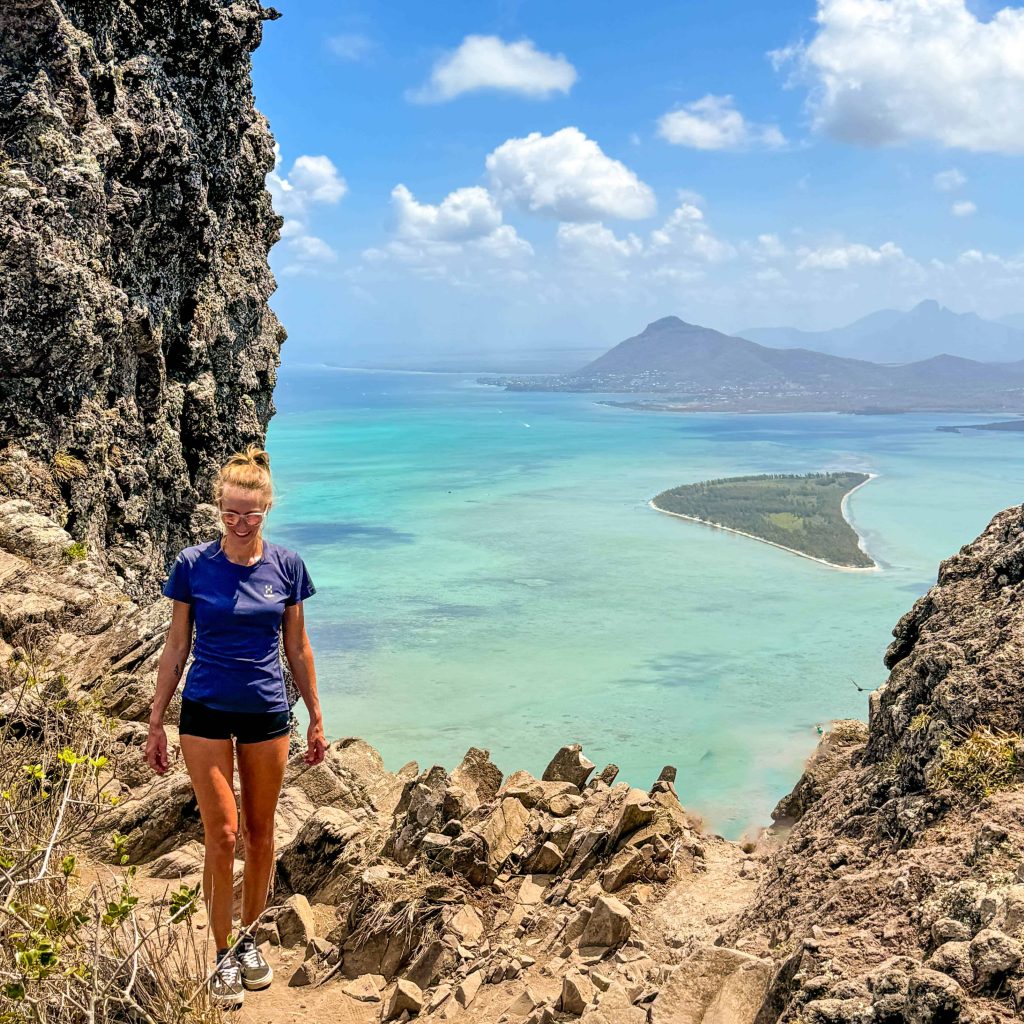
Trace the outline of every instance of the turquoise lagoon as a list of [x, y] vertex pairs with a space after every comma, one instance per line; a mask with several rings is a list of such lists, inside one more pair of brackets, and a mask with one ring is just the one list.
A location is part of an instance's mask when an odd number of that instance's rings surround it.
[[[560, 744], [579, 741], [592, 761], [620, 765], [620, 778], [646, 788], [666, 763], [677, 766], [680, 798], [716, 830], [733, 837], [768, 821], [774, 802], [792, 787], [821, 727], [837, 717], [867, 717], [867, 694], [887, 675], [881, 661], [895, 621], [934, 581], [938, 562], [978, 534], [997, 511], [1020, 500], [1019, 435], [997, 432], [938, 433], [939, 424], [981, 422], [992, 416], [922, 415], [905, 416], [672, 414], [613, 409], [594, 395], [510, 393], [478, 384], [473, 375], [384, 373], [286, 366], [281, 371], [269, 441], [279, 494], [267, 535], [303, 554], [319, 592], [306, 604], [329, 737], [359, 735], [377, 747], [392, 770], [410, 760], [453, 767], [470, 745], [486, 747], [505, 773], [523, 767], [538, 775]], [[658, 514], [646, 502], [662, 489], [707, 478], [767, 472], [798, 473], [834, 469], [868, 471], [879, 476], [850, 497], [848, 513], [882, 571], [862, 573], [838, 571], [758, 542]]]

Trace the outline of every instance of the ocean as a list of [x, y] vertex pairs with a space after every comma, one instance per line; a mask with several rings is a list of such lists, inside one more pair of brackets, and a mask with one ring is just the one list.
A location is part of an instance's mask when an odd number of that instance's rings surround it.
[[[614, 761], [623, 780], [646, 789], [666, 764], [676, 766], [679, 798], [714, 830], [732, 838], [768, 822], [776, 800], [789, 791], [830, 719], [867, 716], [867, 693], [887, 676], [881, 660], [896, 621], [934, 581], [938, 563], [977, 535], [997, 511], [1020, 500], [1019, 434], [998, 432], [939, 433], [937, 425], [991, 421], [992, 415], [678, 414], [627, 410], [600, 404], [601, 394], [511, 393], [476, 383], [476, 375], [360, 371], [287, 365], [281, 368], [268, 440], [277, 492], [266, 535], [303, 555], [319, 592], [305, 606], [329, 738], [358, 735], [377, 747], [392, 770], [411, 760], [454, 768], [469, 746], [485, 747], [505, 773], [523, 767], [538, 776], [561, 744], [578, 741], [599, 768]], [[646, 502], [665, 488], [718, 476], [855, 469], [879, 475], [850, 497], [848, 514], [881, 572], [843, 572], [746, 538], [658, 514]]]

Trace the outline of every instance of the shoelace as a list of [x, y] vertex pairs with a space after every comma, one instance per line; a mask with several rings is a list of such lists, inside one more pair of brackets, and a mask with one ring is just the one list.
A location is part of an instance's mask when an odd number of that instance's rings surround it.
[[240, 961], [244, 967], [251, 969], [256, 969], [262, 966], [260, 953], [258, 949], [255, 945], [244, 945], [237, 948], [235, 953], [236, 959]]
[[215, 978], [219, 978], [223, 985], [230, 987], [234, 987], [240, 983], [241, 975], [241, 971], [239, 966], [234, 957], [228, 956], [218, 966]]

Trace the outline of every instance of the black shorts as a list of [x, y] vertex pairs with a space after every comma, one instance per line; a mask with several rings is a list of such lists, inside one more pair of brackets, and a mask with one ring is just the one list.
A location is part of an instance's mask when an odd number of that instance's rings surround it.
[[211, 708], [201, 703], [182, 697], [179, 724], [179, 734], [219, 740], [235, 738], [238, 744], [256, 743], [287, 735], [291, 727], [289, 711], [249, 713], [245, 712], [232, 712]]

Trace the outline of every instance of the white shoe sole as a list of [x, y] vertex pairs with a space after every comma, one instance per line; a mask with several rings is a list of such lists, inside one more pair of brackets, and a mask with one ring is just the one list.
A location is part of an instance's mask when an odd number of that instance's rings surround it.
[[244, 999], [244, 992], [236, 996], [217, 996], [209, 993], [209, 1001], [211, 1005], [223, 1009], [238, 1009], [243, 1005]]
[[272, 969], [268, 969], [268, 973], [267, 977], [257, 982], [251, 982], [243, 976], [242, 983], [246, 990], [251, 991], [260, 991], [265, 989], [271, 985], [274, 977]]

